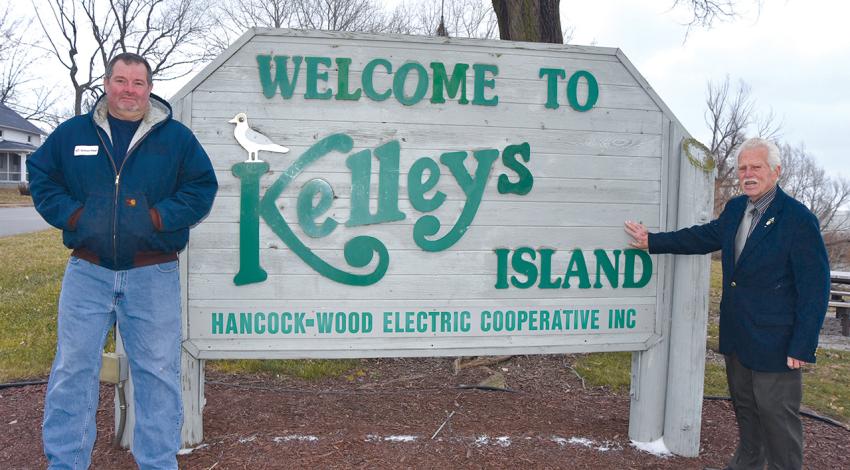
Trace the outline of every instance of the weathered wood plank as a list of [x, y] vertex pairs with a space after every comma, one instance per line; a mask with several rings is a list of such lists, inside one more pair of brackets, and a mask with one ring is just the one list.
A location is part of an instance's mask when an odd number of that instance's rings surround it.
[[[448, 275], [408, 276], [402, 275], [386, 276], [378, 283], [367, 289], [357, 286], [342, 285], [319, 275], [270, 275], [267, 280], [261, 283], [239, 286], [233, 285], [233, 276], [226, 274], [189, 274], [189, 299], [240, 299], [248, 301], [280, 299], [295, 300], [309, 300], [334, 299], [342, 301], [385, 298], [392, 293], [400, 293], [396, 298], [431, 300], [438, 299], [494, 299], [513, 298], [532, 299], [543, 295], [539, 289], [494, 289], [495, 280], [493, 276], [479, 275], [468, 275], [460, 276]], [[569, 289], [546, 289], [547, 293], [556, 291], [563, 294], [566, 299], [581, 298], [609, 297], [615, 294], [624, 298], [645, 296], [649, 292], [655, 293], [655, 274], [646, 287], [639, 289], [614, 289], [607, 287], [596, 289], [577, 289], [575, 284]]]
[[[469, 274], [494, 276], [497, 272], [497, 255], [493, 250], [469, 251], [448, 250], [436, 256], [425, 251], [409, 250], [389, 250], [390, 263], [386, 275], [421, 275], [437, 272], [441, 272], [447, 275], [458, 275]], [[218, 248], [205, 250], [195, 248], [189, 267], [189, 271], [216, 274], [235, 274], [239, 269], [239, 250]], [[289, 249], [261, 249], [260, 254], [261, 266], [270, 274], [311, 274], [316, 272]], [[562, 279], [568, 267], [572, 251], [568, 249], [555, 250], [551, 258], [552, 268], [552, 279]], [[344, 266], [345, 262], [340, 249], [312, 249], [315, 254], [333, 265]], [[608, 283], [604, 272], [597, 273], [596, 261], [593, 249], [585, 249], [582, 253], [590, 271], [590, 281], [595, 283], [597, 274], [601, 277], [601, 282]], [[620, 254], [618, 267], [621, 274], [625, 271], [625, 264]], [[607, 258], [615, 260], [613, 253], [608, 249]], [[636, 268], [636, 273], [643, 272], [640, 265]], [[508, 270], [509, 275], [514, 275], [514, 270]], [[526, 276], [519, 276], [523, 281]]]
[[[660, 181], [550, 178], [535, 176], [532, 196], [535, 201], [546, 202], [579, 202], [630, 203], [638, 200], [650, 203], [660, 201]], [[315, 179], [319, 179], [328, 183], [333, 189], [334, 197], [340, 200], [351, 200], [352, 176], [345, 167], [345, 172], [305, 171], [293, 182], [283, 196], [297, 196], [305, 184]], [[428, 196], [439, 190], [448, 200], [466, 200], [466, 195], [457, 184], [445, 166], [441, 175], [441, 183]], [[216, 175], [219, 183], [218, 197], [234, 197], [240, 195], [241, 181], [232, 175], [231, 171], [218, 171]], [[407, 168], [402, 168], [397, 179], [400, 199], [408, 199], [409, 190]], [[505, 174], [516, 179], [514, 171], [495, 166], [491, 171], [491, 187], [495, 188], [497, 179], [500, 174]], [[370, 190], [372, 195], [378, 194], [378, 163], [373, 164]], [[261, 195], [278, 179], [275, 174], [260, 179]], [[528, 169], [535, 175], [542, 173], [536, 166], [529, 164]], [[507, 194], [502, 197], [524, 200], [526, 197]]]
[[[623, 220], [637, 219], [651, 226], [658, 226], [658, 205], [644, 203], [626, 204], [567, 202], [527, 202], [505, 198], [501, 200], [486, 200], [482, 201], [471, 228], [490, 226], [494, 227], [547, 226], [575, 227], [579, 226], [600, 227], [621, 225]], [[221, 197], [216, 199], [211, 212], [206, 221], [211, 222], [236, 222], [239, 212], [240, 202], [238, 197]], [[427, 213], [439, 218], [443, 226], [442, 235], [454, 223], [461, 212], [464, 202], [447, 199], [437, 210]], [[335, 200], [331, 207], [320, 220], [330, 217], [342, 223], [349, 220], [350, 200]], [[407, 216], [401, 221], [382, 224], [386, 225], [405, 222], [413, 223], [424, 214], [414, 209], [408, 200], [399, 200], [399, 210]], [[277, 201], [278, 207], [293, 225], [298, 219], [294, 212], [296, 204], [294, 199], [282, 198]], [[538, 214], [546, 214], [546, 219], [541, 219]], [[511, 213], [511, 217], [504, 216]]]
[[[571, 227], [543, 226], [523, 227], [513, 230], [503, 227], [483, 227], [476, 224], [454, 245], [443, 253], [454, 251], [481, 251], [490, 253], [494, 248], [503, 247], [514, 248], [521, 244], [539, 247], [550, 247], [566, 250], [578, 247], [613, 249], [624, 249], [628, 247], [628, 238], [620, 225], [605, 227]], [[193, 230], [190, 237], [190, 250], [238, 249], [239, 226], [234, 222], [205, 222]], [[312, 239], [305, 237], [300, 238], [312, 249], [338, 250], [350, 239], [357, 236], [374, 234], [374, 227], [364, 226], [336, 230], [324, 238]], [[405, 224], [393, 223], [380, 228], [380, 239], [389, 250], [410, 249], [419, 252], [419, 248], [414, 244], [412, 236], [412, 221]], [[260, 224], [260, 250], [276, 250], [285, 248], [284, 244], [265, 223]], [[649, 229], [657, 231], [657, 227], [649, 225]]]

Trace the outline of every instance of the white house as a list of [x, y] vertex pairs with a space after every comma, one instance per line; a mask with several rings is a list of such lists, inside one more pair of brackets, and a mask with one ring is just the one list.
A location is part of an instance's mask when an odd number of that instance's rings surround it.
[[0, 187], [9, 186], [16, 186], [21, 182], [27, 181], [25, 166], [26, 158], [40, 146], [44, 132], [5, 105], [0, 104]]

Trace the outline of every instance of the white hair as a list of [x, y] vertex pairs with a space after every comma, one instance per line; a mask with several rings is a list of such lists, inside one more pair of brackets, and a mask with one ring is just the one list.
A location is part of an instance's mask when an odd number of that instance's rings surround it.
[[764, 148], [768, 151], [767, 162], [771, 169], [771, 170], [775, 171], [777, 167], [781, 165], [780, 151], [776, 144], [766, 139], [756, 137], [745, 140], [736, 150], [735, 157], [736, 163], [742, 151], [757, 148]]

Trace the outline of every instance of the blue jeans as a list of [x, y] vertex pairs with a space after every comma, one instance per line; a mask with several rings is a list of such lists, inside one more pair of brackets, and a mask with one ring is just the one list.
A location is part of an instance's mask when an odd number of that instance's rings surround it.
[[84, 469], [89, 467], [96, 434], [95, 416], [99, 397], [99, 373], [104, 342], [113, 324], [117, 321], [128, 357], [134, 388], [135, 425], [132, 452], [141, 469], [177, 469], [176, 454], [179, 449], [182, 420], [182, 407], [180, 373], [181, 327], [181, 304], [178, 265], [176, 261], [121, 271], [113, 271], [71, 256], [65, 272], [59, 302], [57, 351], [51, 372], [46, 393], [43, 431], [44, 450], [52, 469]]

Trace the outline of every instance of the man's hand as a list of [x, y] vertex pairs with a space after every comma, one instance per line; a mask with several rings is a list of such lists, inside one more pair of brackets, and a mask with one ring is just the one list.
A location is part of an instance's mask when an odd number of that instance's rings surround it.
[[801, 368], [803, 364], [807, 364], [805, 362], [789, 356], [787, 358], [787, 367], [791, 369], [797, 369]]
[[631, 221], [625, 221], [625, 230], [628, 235], [632, 237], [634, 241], [630, 243], [630, 246], [634, 248], [646, 250], [648, 249], [648, 231], [644, 225], [640, 223]]

